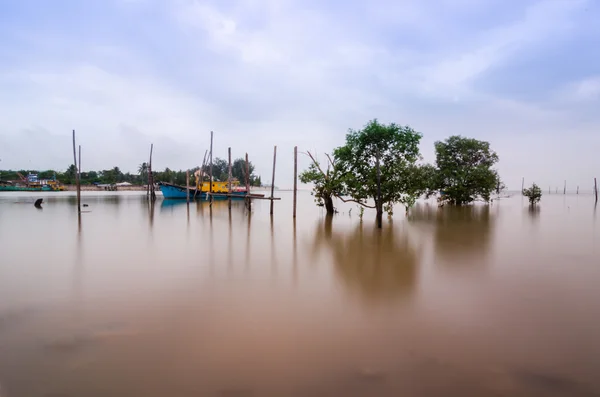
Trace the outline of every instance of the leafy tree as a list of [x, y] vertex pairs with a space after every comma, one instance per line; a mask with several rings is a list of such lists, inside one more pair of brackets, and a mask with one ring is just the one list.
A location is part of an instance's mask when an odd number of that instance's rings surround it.
[[[351, 196], [352, 200], [366, 207], [375, 208], [377, 212], [377, 223], [380, 228], [384, 206], [391, 210], [393, 204], [398, 203], [409, 205], [425, 190], [425, 186], [419, 180], [417, 172], [421, 169], [416, 164], [420, 158], [419, 145], [421, 134], [408, 126], [401, 126], [394, 123], [387, 125], [381, 124], [375, 119], [366, 124], [363, 129], [358, 131], [350, 130], [346, 137], [346, 144], [334, 150], [335, 165], [339, 167], [344, 188], [347, 194]], [[371, 206], [367, 204], [367, 199], [373, 199], [375, 205]]]
[[522, 194], [526, 197], [528, 197], [530, 205], [532, 206], [538, 203], [541, 199], [542, 195], [542, 191], [540, 187], [534, 183], [533, 183], [531, 187], [523, 190]]
[[[234, 160], [232, 164], [232, 177], [237, 178], [241, 185], [245, 184], [246, 167], [246, 163], [244, 158], [239, 158]], [[249, 172], [250, 176], [249, 180], [251, 181], [255, 169], [253, 164], [249, 161]]]
[[325, 172], [323, 171], [319, 162], [308, 152], [309, 155], [313, 161], [307, 170], [303, 171], [299, 176], [300, 181], [303, 183], [313, 183], [314, 185], [312, 193], [318, 206], [325, 206], [327, 214], [334, 214], [335, 210], [333, 204], [333, 197], [341, 195], [343, 192], [343, 188], [342, 181], [340, 177], [339, 167], [333, 166], [333, 160], [329, 162]]
[[498, 160], [497, 154], [491, 150], [488, 142], [460, 136], [452, 136], [442, 142], [435, 142], [437, 174], [431, 191], [439, 190], [442, 194], [441, 200], [456, 205], [468, 204], [480, 197], [487, 202], [493, 192], [502, 186], [497, 171], [492, 168]]
[[148, 163], [144, 162], [140, 164], [138, 168], [138, 173], [140, 177], [141, 181], [146, 182], [148, 181], [148, 172], [149, 168]]

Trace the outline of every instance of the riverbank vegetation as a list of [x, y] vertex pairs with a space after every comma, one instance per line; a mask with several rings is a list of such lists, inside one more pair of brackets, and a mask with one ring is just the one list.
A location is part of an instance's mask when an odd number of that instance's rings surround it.
[[308, 169], [300, 174], [300, 180], [304, 183], [313, 183], [313, 194], [318, 205], [324, 206], [329, 214], [334, 214], [333, 200], [334, 196], [345, 202], [355, 202], [364, 208], [375, 208], [379, 225], [384, 211], [391, 217], [394, 204], [403, 204], [408, 211], [420, 196], [438, 196], [440, 203], [463, 205], [478, 200], [489, 202], [493, 192], [499, 190], [503, 185], [494, 166], [498, 161], [498, 155], [492, 151], [488, 142], [460, 136], [452, 136], [443, 141], [435, 142], [436, 161], [434, 165], [423, 163], [419, 145], [422, 134], [409, 127], [395, 124], [384, 124], [372, 119], [360, 130], [349, 130], [345, 144], [333, 150], [332, 156], [326, 155], [326, 167], [308, 152], [312, 162]]
[[[111, 169], [95, 171], [81, 172], [81, 185], [90, 185], [95, 183], [102, 184], [113, 184], [117, 183], [128, 182], [134, 185], [143, 185], [147, 184], [148, 178], [148, 166], [146, 162], [139, 165], [137, 174], [133, 174], [128, 172], [122, 172], [118, 166]], [[28, 173], [37, 174], [39, 179], [51, 179], [55, 178], [65, 185], [75, 184], [76, 166], [70, 165], [65, 172], [54, 170], [36, 171], [38, 170], [0, 170], [0, 180], [15, 181], [20, 181], [19, 173], [26, 177]], [[186, 170], [172, 170], [168, 167], [161, 171], [153, 171], [154, 181], [159, 181], [182, 185], [186, 184]], [[213, 162], [213, 176], [216, 181], [226, 181], [228, 176], [228, 162], [217, 157]], [[239, 158], [232, 163], [232, 176], [240, 181], [241, 185], [245, 183], [245, 159]], [[254, 174], [254, 166], [250, 161], [249, 165], [250, 173], [250, 186], [261, 186], [261, 177]], [[190, 170], [190, 183], [194, 183], [193, 173], [201, 168], [196, 167]], [[209, 170], [210, 167], [205, 165], [205, 180], [208, 180]]]

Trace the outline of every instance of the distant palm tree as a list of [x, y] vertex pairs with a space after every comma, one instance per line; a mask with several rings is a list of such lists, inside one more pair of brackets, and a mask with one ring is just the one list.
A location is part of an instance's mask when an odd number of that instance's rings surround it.
[[145, 162], [144, 162], [138, 166], [138, 172], [142, 181], [142, 182], [147, 181], [148, 177], [148, 164]]

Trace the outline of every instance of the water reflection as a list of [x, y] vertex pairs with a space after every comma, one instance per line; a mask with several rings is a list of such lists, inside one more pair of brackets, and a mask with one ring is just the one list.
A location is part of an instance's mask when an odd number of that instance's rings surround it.
[[315, 252], [324, 247], [332, 254], [335, 272], [338, 277], [349, 290], [356, 293], [367, 302], [379, 302], [409, 297], [414, 291], [416, 282], [419, 256], [412, 244], [407, 233], [399, 227], [388, 227], [378, 231], [374, 224], [363, 222], [347, 227], [334, 228], [334, 221], [332, 216], [327, 216], [323, 221], [316, 223], [313, 246]]
[[420, 223], [433, 226], [434, 252], [436, 262], [456, 266], [478, 266], [484, 264], [492, 241], [494, 225], [494, 221], [499, 210], [492, 213], [490, 205], [472, 205], [459, 207], [451, 206], [439, 207], [432, 205], [419, 203], [409, 213], [408, 219], [412, 222], [418, 224]]
[[535, 205], [533, 206], [529, 205], [526, 210], [528, 217], [532, 224], [536, 225], [539, 223], [540, 213], [541, 208], [539, 206]]

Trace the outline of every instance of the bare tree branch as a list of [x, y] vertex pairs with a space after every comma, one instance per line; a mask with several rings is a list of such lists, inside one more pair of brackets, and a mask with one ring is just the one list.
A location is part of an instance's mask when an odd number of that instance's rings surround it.
[[338, 195], [334, 195], [335, 197], [339, 199], [343, 202], [345, 203], [352, 202], [356, 203], [366, 208], [376, 209], [376, 206], [371, 206], [361, 202], [351, 199], [345, 199]]

